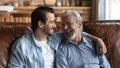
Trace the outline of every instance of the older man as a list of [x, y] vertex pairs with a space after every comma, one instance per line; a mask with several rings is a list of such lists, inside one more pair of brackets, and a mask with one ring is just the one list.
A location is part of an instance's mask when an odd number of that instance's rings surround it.
[[96, 44], [94, 43], [93, 39], [91, 39], [88, 37], [82, 34], [83, 27], [82, 23], [82, 19], [80, 15], [77, 11], [71, 10], [69, 10], [65, 12], [62, 15], [62, 23], [64, 27], [64, 33], [66, 38], [61, 44], [57, 51], [56, 58], [56, 68], [110, 68], [110, 65], [105, 56], [106, 55], [99, 56], [95, 54], [95, 50], [96, 52], [95, 48]]

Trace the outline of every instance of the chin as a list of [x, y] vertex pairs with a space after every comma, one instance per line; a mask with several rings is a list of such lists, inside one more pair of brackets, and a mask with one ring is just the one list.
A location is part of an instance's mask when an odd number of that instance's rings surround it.
[[75, 39], [76, 35], [77, 34], [74, 34], [71, 36], [71, 40]]
[[76, 34], [69, 35], [71, 34], [66, 34], [67, 38], [71, 39], [72, 41], [76, 36]]
[[54, 34], [54, 33], [55, 32], [51, 32], [47, 34], [50, 36]]

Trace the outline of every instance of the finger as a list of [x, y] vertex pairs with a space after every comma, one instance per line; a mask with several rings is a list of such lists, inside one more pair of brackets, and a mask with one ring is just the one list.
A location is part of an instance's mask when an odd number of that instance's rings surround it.
[[101, 47], [97, 46], [96, 48], [96, 52], [98, 56], [104, 55], [103, 54], [103, 49]]
[[104, 45], [103, 52], [103, 54], [106, 54], [107, 53], [107, 49]]

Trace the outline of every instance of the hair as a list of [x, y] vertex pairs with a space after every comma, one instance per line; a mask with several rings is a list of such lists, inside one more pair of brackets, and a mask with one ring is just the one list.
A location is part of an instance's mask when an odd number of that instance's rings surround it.
[[[81, 16], [77, 11], [73, 10], [67, 10], [61, 15], [61, 19], [62, 18], [68, 15], [72, 14], [76, 17], [75, 18], [76, 23], [79, 23], [79, 21], [82, 21], [82, 17]], [[83, 26], [81, 26], [81, 31], [83, 31]]]
[[47, 17], [46, 13], [50, 12], [51, 13], [55, 13], [53, 8], [51, 8], [47, 6], [41, 6], [37, 8], [32, 12], [31, 17], [31, 24], [33, 32], [38, 28], [38, 22], [40, 21], [45, 24], [46, 20], [47, 22]]
[[73, 10], [68, 10], [64, 12], [61, 16], [61, 18], [62, 18], [68, 15], [73, 14], [75, 17], [76, 22], [82, 21], [82, 17], [81, 16], [77, 11]]

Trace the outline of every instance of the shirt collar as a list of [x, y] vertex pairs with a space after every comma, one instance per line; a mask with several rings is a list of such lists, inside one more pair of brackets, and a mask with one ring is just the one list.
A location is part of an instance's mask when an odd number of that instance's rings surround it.
[[[87, 43], [87, 39], [86, 41], [85, 36], [82, 36], [82, 42], [80, 43]], [[70, 39], [68, 37], [67, 40], [66, 38], [67, 42], [73, 43], [74, 44], [78, 44], [74, 42]]]
[[[54, 50], [57, 50], [57, 47], [53, 46], [56, 44], [53, 44], [52, 37], [50, 36], [48, 36], [48, 41], [47, 42], [50, 47]], [[41, 49], [41, 47], [39, 47], [39, 46], [35, 41], [34, 33], [32, 33], [32, 37], [33, 41], [32, 41], [35, 45], [33, 46], [38, 47]]]
[[35, 40], [35, 37], [33, 31], [32, 34], [32, 38], [34, 43], [36, 47], [40, 47], [41, 48]]

